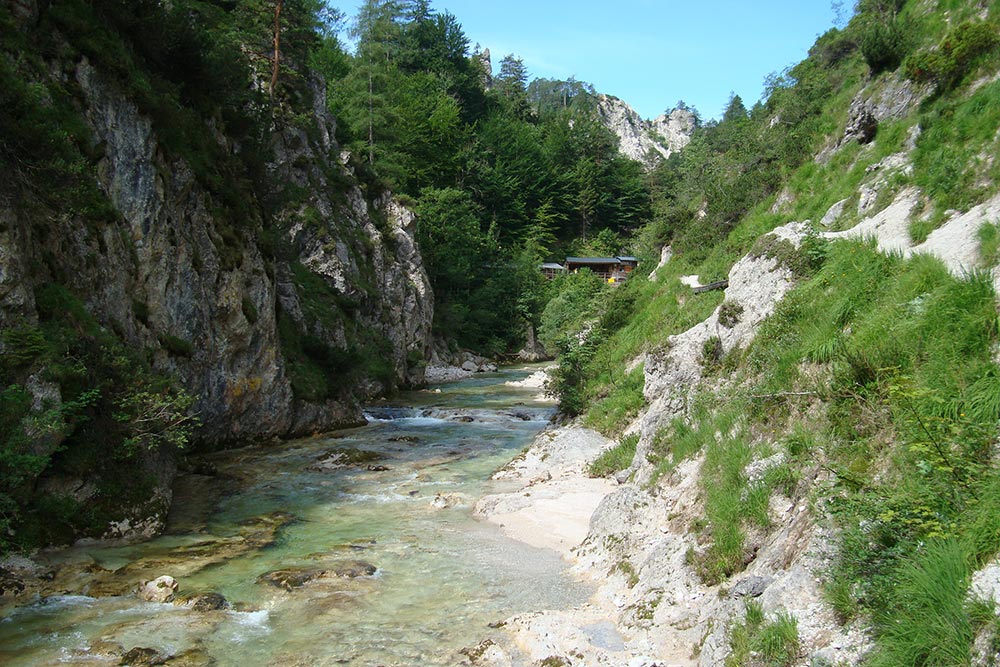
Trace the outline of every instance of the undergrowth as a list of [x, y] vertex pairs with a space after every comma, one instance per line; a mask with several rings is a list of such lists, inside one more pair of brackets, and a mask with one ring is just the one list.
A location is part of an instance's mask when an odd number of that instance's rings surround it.
[[[963, 279], [951, 277], [937, 259], [919, 256], [909, 260], [882, 255], [870, 244], [847, 242], [832, 245], [825, 268], [787, 297], [763, 327], [748, 355], [749, 370], [758, 377], [753, 393], [779, 395], [789, 387], [811, 389], [824, 398], [827, 421], [816, 435], [824, 441], [823, 466], [835, 473], [835, 484], [826, 502], [842, 534], [841, 554], [826, 583], [830, 601], [844, 618], [861, 614], [873, 620], [880, 639], [876, 664], [968, 664], [953, 660], [968, 655], [972, 621], [964, 600], [968, 571], [1000, 550], [995, 514], [1000, 506], [1000, 476], [990, 464], [990, 444], [995, 441], [1000, 410], [999, 370], [989, 355], [998, 333], [995, 297], [988, 274], [974, 273]], [[783, 421], [795, 408], [795, 399], [778, 399], [760, 417], [764, 423]], [[812, 365], [827, 368], [828, 385], [816, 387], [804, 371]]]
[[795, 663], [798, 657], [800, 647], [797, 621], [794, 616], [787, 612], [781, 611], [768, 618], [759, 602], [749, 600], [746, 604], [744, 622], [731, 628], [729, 633], [730, 653], [725, 662], [725, 667], [789, 667]]

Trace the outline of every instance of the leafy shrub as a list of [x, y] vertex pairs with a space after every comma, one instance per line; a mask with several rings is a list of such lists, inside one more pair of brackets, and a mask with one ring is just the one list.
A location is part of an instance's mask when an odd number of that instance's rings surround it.
[[858, 15], [858, 45], [863, 56], [873, 74], [894, 70], [902, 63], [912, 45], [912, 27], [893, 10], [889, 11], [872, 10]]
[[956, 86], [989, 54], [995, 51], [1000, 44], [999, 26], [990, 21], [970, 22], [966, 21], [951, 29], [939, 46], [934, 49], [925, 49], [912, 54], [905, 61], [905, 73], [908, 78], [919, 83], [933, 83], [941, 90], [947, 90]]
[[0, 334], [3, 344], [2, 358], [5, 363], [15, 366], [21, 366], [28, 365], [45, 353], [48, 348], [43, 332], [35, 327], [28, 327], [6, 329]]
[[547, 394], [555, 397], [559, 402], [560, 411], [569, 416], [575, 416], [581, 414], [586, 410], [588, 403], [585, 392], [585, 384], [588, 376], [587, 365], [594, 355], [597, 345], [589, 334], [581, 340], [576, 337], [565, 336], [557, 342], [559, 364], [551, 373], [546, 388]]
[[815, 59], [825, 67], [833, 67], [858, 50], [858, 44], [854, 37], [846, 31], [835, 28], [832, 28], [819, 37], [809, 52], [810, 57]]
[[591, 317], [597, 304], [596, 297], [606, 288], [601, 278], [586, 269], [558, 278], [553, 286], [555, 295], [544, 308], [539, 329], [539, 338], [545, 349], [558, 349], [557, 340], [582, 324], [587, 318]]

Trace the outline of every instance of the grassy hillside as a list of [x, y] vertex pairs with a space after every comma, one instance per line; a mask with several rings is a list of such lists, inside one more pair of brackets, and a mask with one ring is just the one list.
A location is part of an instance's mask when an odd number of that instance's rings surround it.
[[[670, 349], [671, 339], [718, 309], [720, 325], [740, 319], [739, 309], [724, 305], [722, 292], [696, 294], [678, 278], [697, 274], [703, 283], [724, 278], [739, 257], [764, 253], [781, 260], [797, 281], [748, 346], [723, 353], [717, 338], [707, 340], [699, 358], [702, 379], [684, 415], [650, 435], [644, 465], [653, 467], [653, 488], [685, 459], [700, 456], [704, 517], [690, 528], [704, 548], [689, 555], [705, 583], [725, 582], [748, 565], [748, 534], [773, 529], [767, 506], [774, 493], [808, 502], [815, 517], [835, 527], [839, 557], [824, 578], [828, 602], [845, 622], [857, 617], [871, 626], [876, 643], [866, 665], [969, 665], [971, 644], [984, 628], [997, 623], [991, 605], [966, 598], [971, 575], [1000, 552], [1000, 471], [995, 460], [1000, 410], [997, 298], [990, 268], [997, 266], [997, 220], [984, 219], [973, 236], [955, 243], [980, 243], [978, 264], [955, 272], [931, 255], [880, 252], [873, 240], [830, 240], [823, 235], [884, 213], [901, 194], [912, 193], [918, 202], [908, 218], [909, 244], [918, 245], [945, 222], [1000, 193], [1000, 80], [1000, 2], [862, 1], [849, 25], [820, 36], [806, 60], [772, 79], [767, 98], [749, 110], [735, 97], [722, 121], [700, 128], [690, 147], [657, 170], [657, 218], [642, 234], [648, 258], [669, 243], [675, 256], [650, 279], [651, 259], [623, 289], [600, 291], [576, 308], [577, 318], [560, 318], [554, 301], [543, 319], [543, 335], [560, 342], [563, 354], [553, 387], [586, 424], [618, 437], [645, 408], [643, 361]], [[869, 137], [845, 134], [866, 99], [896, 110], [876, 109]], [[809, 222], [801, 246], [760, 237], [790, 221]], [[595, 472], [629, 467], [637, 443], [629, 435]], [[747, 624], [734, 631], [734, 664], [748, 664], [749, 610]], [[744, 471], [748, 463], [773, 456], [778, 463], [753, 485]], [[766, 664], [794, 664], [794, 655]]]

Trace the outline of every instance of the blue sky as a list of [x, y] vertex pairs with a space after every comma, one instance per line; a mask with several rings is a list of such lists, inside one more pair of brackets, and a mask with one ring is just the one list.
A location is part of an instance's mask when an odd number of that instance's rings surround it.
[[[748, 107], [761, 96], [765, 76], [802, 60], [816, 37], [834, 25], [836, 13], [830, 0], [768, 0], [762, 3], [732, 0], [637, 0], [550, 2], [543, 0], [436, 0], [432, 6], [439, 11], [449, 11], [459, 19], [470, 42], [491, 50], [495, 72], [503, 55], [513, 53], [523, 59], [531, 77], [566, 79], [571, 76], [592, 83], [598, 91], [618, 96], [633, 106], [643, 117], [652, 118], [673, 107], [679, 99], [697, 107], [705, 119], [719, 117], [732, 91], [741, 96]], [[351, 18], [361, 1], [330, 0]]]

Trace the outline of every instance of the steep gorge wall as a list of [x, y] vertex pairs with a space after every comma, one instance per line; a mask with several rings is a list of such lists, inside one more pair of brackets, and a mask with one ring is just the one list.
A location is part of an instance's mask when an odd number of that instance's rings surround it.
[[[306, 434], [362, 421], [359, 402], [396, 387], [422, 383], [424, 360], [430, 357], [433, 297], [414, 237], [414, 216], [389, 194], [361, 184], [334, 140], [334, 120], [326, 113], [324, 89], [314, 81], [314, 108], [294, 123], [274, 121], [266, 179], [296, 194], [275, 210], [258, 201], [252, 187], [235, 194], [242, 198], [238, 218], [185, 160], [165, 148], [154, 123], [115, 81], [84, 57], [48, 62], [50, 83], [73, 92], [73, 103], [90, 134], [86, 140], [93, 178], [111, 206], [103, 219], [53, 207], [42, 192], [0, 198], [0, 331], [40, 329], [38, 291], [56, 288], [71, 293], [102, 328], [159, 377], [170, 378], [194, 400], [189, 411], [200, 421], [193, 434], [193, 446], [212, 447]], [[4, 378], [21, 383], [31, 395], [31, 413], [23, 420], [28, 452], [48, 462], [21, 492], [29, 495], [44, 488], [83, 509], [100, 501], [102, 521], [117, 520], [121, 533], [156, 531], [170, 501], [169, 486], [175, 470], [173, 448], [157, 445], [118, 459], [110, 450], [100, 466], [131, 472], [139, 488], [108, 511], [111, 490], [97, 480], [109, 471], [68, 465], [67, 439], [76, 426], [62, 408], [67, 400], [50, 368], [38, 361], [20, 377]], [[225, 154], [236, 155], [244, 148], [209, 121], [211, 134]], [[28, 423], [51, 414], [58, 424], [39, 431]], [[38, 17], [33, 5], [19, 14], [27, 31]], [[0, 341], [0, 354], [14, 350]]]

